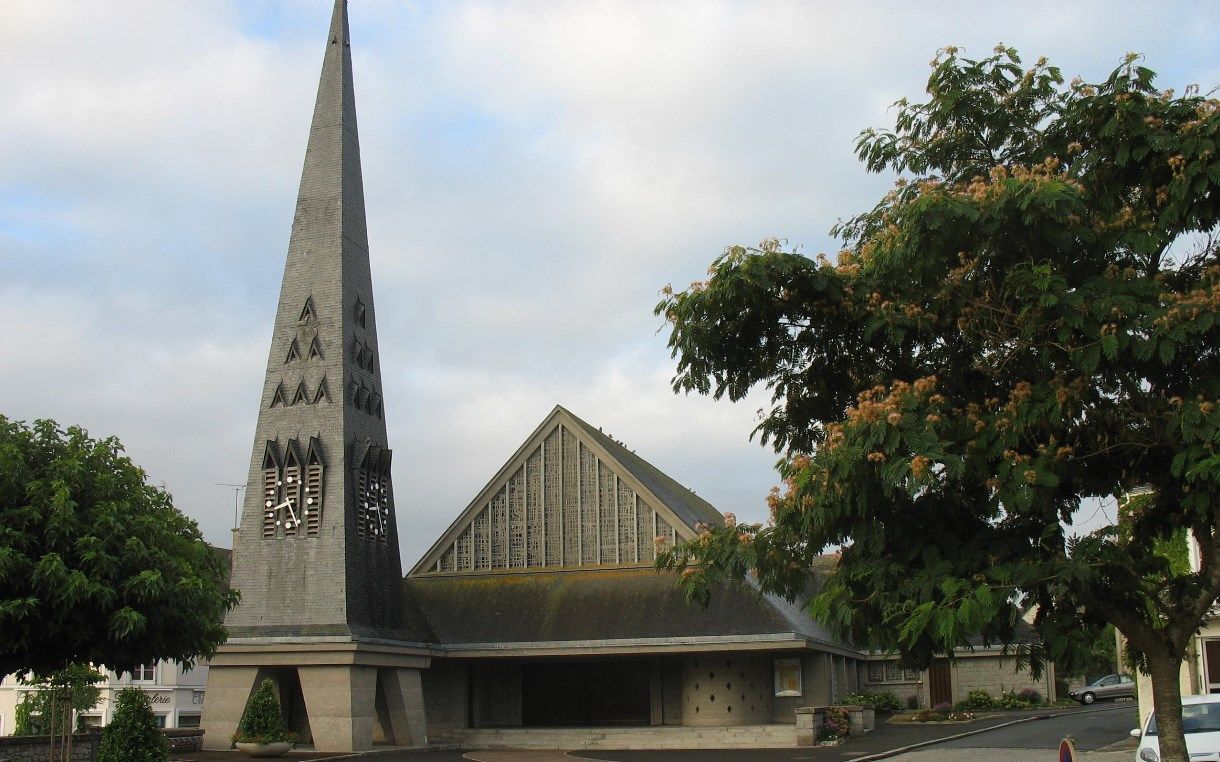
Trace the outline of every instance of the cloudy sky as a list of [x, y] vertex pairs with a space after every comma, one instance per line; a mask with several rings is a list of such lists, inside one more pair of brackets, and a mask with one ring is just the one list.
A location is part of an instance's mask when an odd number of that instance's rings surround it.
[[[382, 366], [404, 563], [408, 568], [557, 402], [610, 433], [726, 511], [761, 520], [776, 455], [747, 440], [762, 398], [737, 405], [671, 394], [672, 364], [653, 308], [661, 286], [697, 280], [724, 246], [778, 235], [813, 252], [836, 249], [826, 232], [835, 221], [872, 205], [890, 179], [867, 175], [852, 155], [852, 139], [863, 127], [889, 124], [894, 99], [920, 96], [934, 52], [949, 43], [982, 57], [1000, 40], [1087, 78], [1102, 79], [1128, 50], [1143, 52], [1165, 86], [1220, 85], [1220, 5], [1212, 3], [582, 2], [351, 1], [351, 19]], [[244, 480], [331, 0], [2, 0], [0, 55], [0, 413], [19, 419], [49, 417], [123, 439], [129, 452], [217, 544], [229, 546], [234, 494], [218, 484]]]

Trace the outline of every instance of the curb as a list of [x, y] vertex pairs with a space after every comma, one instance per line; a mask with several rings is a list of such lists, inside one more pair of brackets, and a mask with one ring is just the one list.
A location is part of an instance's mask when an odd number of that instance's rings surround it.
[[871, 762], [886, 759], [907, 752], [949, 741], [977, 735], [998, 729], [1049, 718], [1055, 715], [1039, 715], [1019, 719], [1003, 723], [917, 743], [869, 755], [853, 758], [852, 762]]
[[461, 750], [458, 744], [429, 744], [417, 746], [397, 747], [341, 754], [334, 756], [309, 759], [308, 762], [331, 762], [335, 760], [343, 760], [372, 758], [394, 754], [414, 752], [449, 751]]

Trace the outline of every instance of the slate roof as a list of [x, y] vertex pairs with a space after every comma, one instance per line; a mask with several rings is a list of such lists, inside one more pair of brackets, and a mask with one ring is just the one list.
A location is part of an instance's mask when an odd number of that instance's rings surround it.
[[698, 522], [718, 526], [725, 518], [715, 507], [612, 438], [573, 414], [565, 408], [559, 407], [592, 438], [693, 530]]
[[773, 596], [764, 596], [750, 584], [728, 584], [714, 590], [707, 608], [685, 601], [672, 573], [637, 567], [586, 570], [413, 576], [404, 581], [413, 630], [427, 632], [439, 643], [450, 646], [497, 643], [509, 646], [528, 643], [670, 639], [697, 640], [702, 638], [770, 636], [774, 639], [802, 639], [833, 650], [847, 649], [795, 606]]

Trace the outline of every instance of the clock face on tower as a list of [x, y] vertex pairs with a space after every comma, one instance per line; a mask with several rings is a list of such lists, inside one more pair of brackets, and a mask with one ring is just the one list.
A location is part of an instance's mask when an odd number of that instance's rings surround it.
[[282, 462], [275, 442], [268, 442], [263, 464], [264, 482], [263, 507], [263, 536], [267, 538], [284, 538], [316, 535], [320, 529], [323, 505], [322, 497], [323, 469], [320, 449], [316, 439], [311, 439], [308, 446], [304, 466], [299, 455], [296, 440], [288, 440]]

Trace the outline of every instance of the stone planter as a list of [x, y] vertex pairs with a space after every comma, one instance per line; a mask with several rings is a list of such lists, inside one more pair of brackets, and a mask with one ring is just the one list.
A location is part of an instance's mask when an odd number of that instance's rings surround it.
[[866, 732], [865, 717], [865, 708], [857, 705], [845, 705], [840, 708], [847, 709], [851, 735], [861, 735]]
[[800, 707], [795, 710], [797, 735], [797, 746], [812, 746], [817, 744], [816, 739], [823, 724], [824, 714], [820, 707]]
[[873, 730], [876, 725], [876, 709], [869, 707], [865, 707], [863, 711], [863, 720], [864, 730], [867, 732]]
[[287, 741], [282, 742], [270, 743], [250, 743], [236, 742], [236, 749], [248, 757], [259, 757], [263, 758], [274, 757], [282, 757], [294, 747], [293, 742]]

